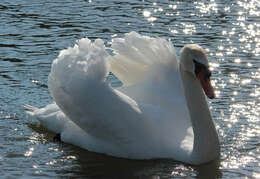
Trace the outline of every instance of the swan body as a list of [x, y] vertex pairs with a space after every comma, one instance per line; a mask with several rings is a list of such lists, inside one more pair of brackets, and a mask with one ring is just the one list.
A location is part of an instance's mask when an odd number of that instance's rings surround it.
[[[127, 33], [124, 38], [116, 38], [112, 40], [112, 48], [115, 54], [114, 56], [108, 54], [102, 40], [98, 39], [93, 42], [86, 38], [79, 40], [75, 46], [62, 51], [54, 61], [48, 81], [49, 90], [55, 102], [43, 108], [37, 108], [30, 106], [26, 106], [28, 113], [38, 119], [43, 126], [56, 133], [61, 134], [61, 140], [81, 147], [91, 151], [124, 158], [137, 159], [170, 158], [190, 164], [200, 164], [216, 159], [219, 155], [219, 145], [217, 133], [212, 120], [205, 96], [214, 97], [213, 89], [208, 78], [203, 78], [208, 72], [208, 61], [204, 50], [197, 45], [187, 45], [181, 50], [180, 61], [176, 57], [174, 48], [170, 42], [161, 38], [153, 38], [140, 35], [135, 32]], [[123, 87], [113, 89], [105, 79], [110, 71], [123, 82]]]

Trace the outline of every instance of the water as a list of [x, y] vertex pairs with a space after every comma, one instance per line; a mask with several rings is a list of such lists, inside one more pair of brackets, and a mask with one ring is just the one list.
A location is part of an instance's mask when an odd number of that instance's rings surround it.
[[[31, 1], [19, 0], [1, 0], [0, 5], [0, 117], [0, 172], [3, 178], [45, 178], [54, 177], [58, 178], [69, 177], [102, 178], [172, 178], [176, 177], [193, 178], [260, 178], [260, 69], [260, 3], [256, 0], [233, 0], [169, 1], [151, 1], [124, 0], [120, 1], [90, 0], [35, 0]], [[125, 32], [135, 31], [146, 35], [163, 37], [169, 39], [175, 44], [177, 52], [185, 43], [198, 43], [207, 50], [213, 72], [213, 83], [217, 91], [218, 98], [210, 101], [211, 112], [216, 124], [221, 144], [221, 158], [219, 163], [211, 163], [196, 167], [169, 160], [151, 160], [145, 161], [125, 160], [92, 153], [71, 145], [54, 142], [52, 139], [54, 135], [28, 119], [22, 107], [25, 103], [41, 107], [52, 102], [47, 87], [47, 79], [53, 59], [58, 55], [59, 51], [73, 45], [77, 39], [87, 36], [92, 39], [101, 38], [108, 42], [115, 36], [122, 36]], [[111, 76], [112, 84], [117, 85], [118, 81]]]

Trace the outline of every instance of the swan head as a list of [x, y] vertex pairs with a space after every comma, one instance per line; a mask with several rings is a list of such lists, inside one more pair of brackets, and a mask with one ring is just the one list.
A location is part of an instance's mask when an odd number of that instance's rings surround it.
[[209, 65], [207, 55], [204, 49], [198, 45], [194, 44], [189, 44], [191, 45], [186, 45], [181, 49], [180, 58], [180, 64], [184, 71], [185, 71], [196, 77], [199, 81], [206, 95], [211, 99], [215, 98], [215, 93], [210, 81], [211, 73], [209, 69]]

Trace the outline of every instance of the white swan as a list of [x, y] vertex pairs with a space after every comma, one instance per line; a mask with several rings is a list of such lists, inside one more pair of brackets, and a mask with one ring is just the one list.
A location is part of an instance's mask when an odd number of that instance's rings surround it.
[[[180, 62], [176, 58], [174, 48], [170, 42], [161, 38], [154, 38], [142, 36], [135, 32], [127, 33], [124, 38], [116, 38], [112, 40], [112, 49], [116, 55], [110, 56], [106, 51], [103, 41], [98, 39], [93, 42], [86, 38], [79, 40], [74, 47], [61, 51], [57, 59], [53, 62], [48, 81], [49, 90], [55, 102], [41, 109], [30, 106], [26, 106], [28, 113], [37, 118], [43, 126], [56, 133], [61, 134], [61, 140], [81, 147], [91, 151], [103, 153], [114, 156], [135, 159], [170, 158], [190, 164], [201, 164], [218, 158], [220, 154], [218, 136], [205, 98], [204, 91], [209, 98], [214, 98], [214, 92], [210, 82], [210, 74], [207, 57], [204, 50], [197, 45], [187, 45], [181, 49]], [[110, 70], [124, 83], [123, 87], [116, 89], [112, 88], [105, 80]]]

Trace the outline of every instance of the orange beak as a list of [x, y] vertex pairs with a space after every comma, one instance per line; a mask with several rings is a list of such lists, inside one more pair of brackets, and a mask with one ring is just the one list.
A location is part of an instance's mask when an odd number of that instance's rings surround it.
[[215, 98], [215, 94], [214, 89], [210, 81], [210, 78], [205, 76], [203, 72], [202, 71], [198, 73], [198, 77], [200, 81], [200, 83], [204, 91], [208, 98], [212, 99]]

